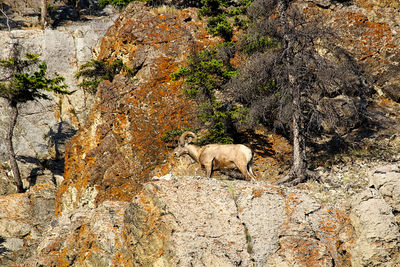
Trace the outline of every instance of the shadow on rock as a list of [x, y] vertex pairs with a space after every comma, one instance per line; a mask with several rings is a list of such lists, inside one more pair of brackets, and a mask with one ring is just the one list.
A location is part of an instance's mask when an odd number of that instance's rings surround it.
[[32, 186], [36, 184], [41, 184], [45, 183], [59, 185], [60, 181], [57, 180], [57, 177], [63, 176], [65, 164], [64, 159], [65, 151], [65, 147], [67, 140], [74, 136], [77, 131], [67, 122], [60, 122], [53, 126], [45, 136], [49, 150], [50, 157], [41, 159], [29, 156], [18, 156], [18, 161], [26, 165], [31, 165], [35, 166], [31, 169], [28, 177], [29, 185]]

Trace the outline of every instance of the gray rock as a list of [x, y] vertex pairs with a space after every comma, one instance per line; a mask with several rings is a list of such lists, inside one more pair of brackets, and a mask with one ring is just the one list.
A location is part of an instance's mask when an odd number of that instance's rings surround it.
[[357, 111], [363, 103], [359, 97], [351, 97], [343, 95], [340, 95], [333, 98], [329, 98], [325, 97], [321, 99], [317, 109], [322, 114], [322, 118], [321, 125], [326, 132], [333, 133], [343, 134], [347, 133], [347, 129], [353, 128], [363, 120]]
[[[247, 248], [247, 243], [244, 226], [238, 217], [237, 208], [232, 197], [224, 184], [213, 179], [204, 181], [195, 179], [186, 179], [175, 181], [163, 181], [147, 184], [145, 190], [147, 196], [154, 196], [158, 203], [157, 207], [162, 207], [164, 213], [166, 214], [165, 219], [172, 228], [169, 244], [169, 250], [175, 258], [171, 263], [178, 266], [186, 266], [191, 265], [206, 266], [210, 259], [214, 259], [224, 266], [235, 266], [241, 263], [245, 266], [250, 264], [250, 255]], [[143, 242], [138, 246], [143, 246], [147, 243]], [[139, 232], [135, 235], [140, 237]], [[156, 190], [157, 194], [152, 194]], [[131, 211], [137, 211], [136, 208]]]
[[[290, 192], [286, 195], [276, 187], [239, 181], [222, 182], [217, 180], [202, 178], [190, 179], [185, 178], [159, 181], [146, 184], [145, 188], [135, 199], [127, 211], [126, 224], [129, 242], [136, 244], [134, 253], [138, 258], [138, 264], [147, 266], [155, 262], [167, 262], [173, 266], [210, 266], [208, 258], [220, 264], [211, 266], [237, 266], [240, 262], [244, 267], [253, 264], [257, 266], [286, 266], [301, 265], [312, 266], [320, 264], [327, 266], [334, 261], [339, 264], [345, 261], [336, 246], [337, 238], [344, 222], [331, 215], [333, 209], [324, 208], [314, 199], [306, 194]], [[325, 231], [327, 227], [332, 228], [330, 232]], [[163, 256], [158, 256], [161, 250]]]
[[325, 8], [329, 7], [332, 3], [331, 2], [333, 1], [329, 0], [306, 0], [309, 2], [315, 3], [315, 4], [320, 6], [321, 7]]
[[252, 258], [257, 266], [264, 266], [268, 257], [273, 253], [277, 251], [279, 247], [279, 235], [278, 237], [279, 229], [285, 220], [287, 215], [285, 214], [283, 197], [277, 194], [277, 190], [273, 188], [263, 187], [258, 188], [247, 186], [241, 188], [239, 187], [235, 188], [235, 193], [237, 194], [236, 201], [239, 213], [238, 215], [244, 226], [245, 227], [248, 241], [248, 249], [251, 249], [252, 253]]
[[[124, 244], [125, 240], [123, 232], [124, 217], [124, 213], [129, 203], [123, 202], [116, 202], [107, 201], [102, 203], [99, 207], [92, 209], [86, 207], [77, 209], [74, 213], [62, 215], [51, 222], [45, 234], [38, 245], [35, 254], [25, 263], [27, 266], [50, 265], [57, 266], [58, 262], [59, 251], [66, 251], [66, 257], [60, 258], [62, 262], [67, 262], [71, 265], [76, 266], [112, 266], [113, 260], [124, 253], [128, 247]], [[80, 261], [81, 265], [74, 261]], [[90, 248], [86, 245], [90, 243]]]
[[4, 248], [10, 251], [15, 251], [19, 250], [23, 248], [24, 243], [23, 239], [17, 238], [9, 238], [2, 244]]
[[373, 189], [368, 189], [363, 192], [356, 195], [352, 202], [352, 210], [350, 216], [351, 222], [355, 230], [356, 236], [355, 242], [351, 252], [351, 261], [353, 266], [395, 266], [400, 264], [400, 232], [392, 209], [379, 194], [379, 192]]
[[56, 191], [54, 186], [46, 185], [35, 185], [27, 193], [14, 194], [0, 197], [0, 266], [8, 266], [23, 262], [34, 251], [42, 237], [42, 233], [44, 232], [48, 225], [55, 215], [55, 199]]
[[9, 197], [0, 197], [0, 207], [2, 207], [0, 210], [0, 236], [5, 238], [9, 238], [14, 237], [20, 238], [28, 234], [32, 227], [29, 223], [31, 216], [31, 208], [29, 200], [25, 194], [16, 194]]
[[[107, 17], [98, 18], [85, 23], [80, 23], [52, 30], [48, 29], [44, 31], [36, 30], [24, 30], [0, 31], [0, 46], [4, 49], [0, 50], [0, 58], [6, 58], [11, 56], [13, 47], [17, 42], [22, 55], [27, 52], [38, 54], [40, 60], [47, 62], [49, 75], [59, 74], [65, 77], [68, 88], [73, 94], [69, 96], [63, 96], [49, 95], [53, 101], [41, 100], [20, 105], [20, 114], [14, 132], [13, 143], [18, 158], [18, 162], [23, 179], [30, 177], [36, 179], [36, 172], [40, 173], [43, 168], [43, 161], [49, 161], [49, 169], [59, 175], [63, 173], [63, 162], [57, 162], [53, 159], [63, 159], [65, 141], [73, 135], [76, 130], [86, 119], [94, 97], [85, 93], [78, 86], [74, 76], [80, 65], [92, 59], [94, 49], [108, 28], [116, 18], [115, 14]], [[0, 98], [0, 163], [8, 162], [8, 155], [4, 140], [9, 122], [7, 102]], [[44, 180], [52, 181], [52, 177], [47, 176]], [[0, 78], [6, 74], [0, 73]], [[9, 190], [3, 190], [6, 194]]]
[[0, 196], [5, 195], [7, 195], [18, 192], [16, 187], [13, 183], [11, 177], [8, 176], [9, 171], [0, 165]]
[[26, 222], [21, 222], [17, 220], [9, 219], [1, 219], [0, 222], [0, 236], [7, 238], [16, 237], [21, 238], [29, 234], [33, 226]]
[[[37, 247], [35, 255], [24, 263], [29, 266], [44, 264], [57, 265], [61, 261], [77, 267], [81, 262], [88, 266], [108, 266], [117, 259], [122, 266], [252, 266], [335, 266], [394, 266], [398, 263], [400, 236], [395, 218], [390, 207], [375, 189], [369, 189], [357, 195], [353, 200], [351, 206], [339, 203], [321, 203], [302, 190], [279, 188], [265, 184], [255, 184], [243, 181], [221, 181], [199, 177], [183, 178], [172, 176], [168, 180], [164, 179], [145, 183], [143, 190], [130, 202], [106, 201], [96, 207], [85, 206], [79, 207], [54, 219], [48, 226]], [[49, 191], [40, 193], [41, 198], [45, 198]], [[41, 217], [51, 218], [44, 213]], [[32, 195], [30, 199], [38, 199]]]
[[387, 203], [391, 206], [393, 210], [399, 212], [400, 210], [400, 168], [398, 164], [388, 165], [379, 167], [373, 170], [370, 176], [370, 185], [377, 189]]

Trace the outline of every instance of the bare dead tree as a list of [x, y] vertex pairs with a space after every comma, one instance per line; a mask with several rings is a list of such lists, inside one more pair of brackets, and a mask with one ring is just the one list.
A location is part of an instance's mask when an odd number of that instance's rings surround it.
[[307, 167], [306, 142], [312, 136], [323, 132], [322, 121], [331, 115], [332, 121], [341, 121], [333, 119], [335, 112], [325, 113], [321, 111], [320, 106], [339, 96], [347, 96], [352, 102], [356, 114], [351, 114], [361, 121], [365, 104], [365, 96], [368, 91], [366, 84], [366, 76], [348, 53], [336, 45], [338, 41], [332, 30], [321, 26], [316, 20], [307, 20], [303, 15], [301, 9], [291, 4], [292, 0], [255, 0], [249, 9], [249, 15], [253, 22], [247, 34], [253, 35], [253, 40], [267, 39], [273, 39], [276, 45], [272, 48], [260, 49], [252, 52], [241, 70], [241, 75], [231, 80], [227, 87], [234, 100], [249, 108], [249, 113], [252, 121], [272, 126], [284, 133], [293, 141], [293, 160], [291, 169], [288, 175], [278, 183], [299, 184], [314, 175]]

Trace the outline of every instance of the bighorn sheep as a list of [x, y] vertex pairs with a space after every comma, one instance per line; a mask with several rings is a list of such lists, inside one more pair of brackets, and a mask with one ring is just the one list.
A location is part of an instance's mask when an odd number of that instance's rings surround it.
[[[187, 131], [181, 135], [178, 142], [178, 146], [175, 151], [175, 155], [179, 157], [185, 154], [187, 154], [202, 166], [205, 168], [207, 177], [211, 178], [213, 170], [228, 168], [238, 168], [240, 171], [248, 181], [255, 179], [255, 177], [251, 167], [253, 156], [251, 149], [241, 144], [226, 144], [222, 145], [218, 144], [212, 144], [201, 146], [190, 144], [193, 141], [197, 140], [197, 136], [193, 132]], [[185, 138], [191, 136], [195, 139], [189, 138]]]

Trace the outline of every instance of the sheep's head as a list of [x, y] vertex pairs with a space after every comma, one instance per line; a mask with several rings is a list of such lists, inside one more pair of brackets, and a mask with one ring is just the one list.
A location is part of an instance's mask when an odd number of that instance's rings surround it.
[[180, 137], [178, 142], [178, 146], [175, 150], [175, 156], [179, 157], [185, 154], [188, 154], [188, 151], [187, 146], [192, 142], [198, 139], [195, 133], [188, 131], [186, 132], [184, 132]]

